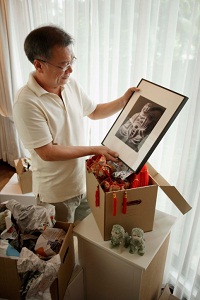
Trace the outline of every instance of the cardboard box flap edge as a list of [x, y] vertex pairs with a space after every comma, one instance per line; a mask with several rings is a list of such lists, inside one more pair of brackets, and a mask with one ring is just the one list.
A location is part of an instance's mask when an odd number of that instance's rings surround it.
[[22, 161], [22, 159], [16, 159], [18, 160], [14, 160], [15, 164], [15, 169], [16, 167], [17, 174], [22, 174], [24, 171], [24, 167]]
[[179, 300], [178, 298], [171, 294], [169, 287], [169, 286], [167, 283], [160, 297], [159, 296], [159, 300]]
[[182, 214], [186, 214], [192, 208], [183, 197], [175, 187], [170, 185], [157, 171], [153, 168], [149, 162], [147, 162], [148, 169], [150, 174], [153, 178], [155, 182], [163, 191], [170, 199], [181, 212]]

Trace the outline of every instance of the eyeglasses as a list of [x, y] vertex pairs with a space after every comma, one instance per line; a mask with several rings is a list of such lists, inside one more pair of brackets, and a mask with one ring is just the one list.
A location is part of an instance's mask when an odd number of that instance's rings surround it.
[[73, 65], [77, 59], [76, 57], [73, 57], [71, 61], [71, 62], [68, 63], [65, 67], [57, 66], [47, 61], [40, 59], [36, 58], [37, 60], [48, 64], [57, 68], [61, 70], [63, 71], [61, 72], [63, 72], [67, 71], [69, 67]]

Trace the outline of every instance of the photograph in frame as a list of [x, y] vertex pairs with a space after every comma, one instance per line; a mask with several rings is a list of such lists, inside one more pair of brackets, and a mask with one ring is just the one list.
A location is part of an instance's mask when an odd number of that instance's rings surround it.
[[141, 79], [140, 83], [138, 84], [139, 92], [134, 92], [130, 99], [119, 115], [104, 139], [102, 144], [119, 153], [119, 159], [132, 169], [136, 173], [138, 173], [146, 162], [183, 107], [189, 98], [166, 88], [149, 81], [145, 79]]

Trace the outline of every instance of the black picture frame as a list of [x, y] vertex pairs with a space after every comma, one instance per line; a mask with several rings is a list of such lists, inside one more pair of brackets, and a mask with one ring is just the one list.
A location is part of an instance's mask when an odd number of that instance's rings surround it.
[[142, 78], [138, 85], [140, 92], [134, 92], [124, 108], [122, 110], [114, 123], [101, 143], [119, 154], [119, 159], [133, 170], [133, 172], [138, 173], [146, 162], [161, 140], [187, 101], [188, 97], [171, 90], [147, 80]]

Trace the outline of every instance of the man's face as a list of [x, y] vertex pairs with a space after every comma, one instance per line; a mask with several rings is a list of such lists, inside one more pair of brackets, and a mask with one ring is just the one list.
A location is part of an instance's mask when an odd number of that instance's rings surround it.
[[65, 85], [69, 77], [73, 70], [71, 65], [65, 70], [66, 66], [71, 63], [73, 62], [74, 54], [72, 46], [65, 47], [55, 46], [52, 50], [52, 54], [51, 59], [44, 61], [40, 61], [43, 66], [42, 65], [42, 70], [43, 70], [41, 78], [40, 76], [40, 81], [42, 78], [42, 84], [48, 91], [48, 88], [57, 88], [57, 87]]

